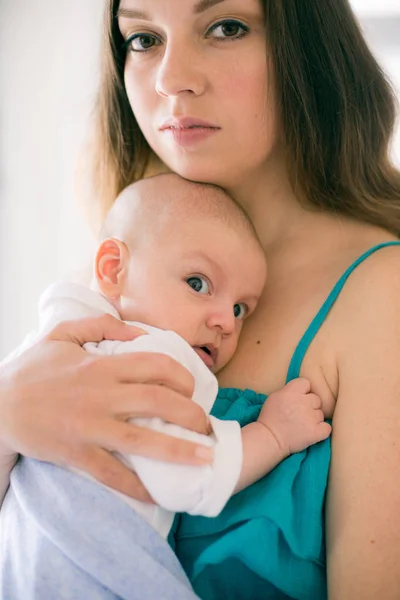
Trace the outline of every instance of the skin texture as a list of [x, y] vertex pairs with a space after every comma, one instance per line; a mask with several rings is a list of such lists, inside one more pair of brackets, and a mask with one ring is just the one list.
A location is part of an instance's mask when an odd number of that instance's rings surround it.
[[[256, 0], [227, 0], [195, 15], [195, 0], [180, 4], [173, 0], [122, 0], [122, 9], [146, 11], [148, 18], [130, 18], [127, 11], [120, 16], [120, 29], [126, 40], [141, 32], [147, 36], [135, 44], [152, 46], [145, 54], [129, 53], [124, 78], [133, 111], [151, 146], [166, 164], [181, 175], [220, 184], [246, 209], [256, 228], [268, 260], [268, 283], [255, 313], [245, 323], [236, 355], [219, 376], [221, 385], [255, 389], [267, 393], [283, 386], [290, 358], [301, 335], [344, 270], [369, 247], [395, 238], [383, 229], [329, 214], [313, 212], [300, 205], [289, 183], [280, 141], [280, 127], [273, 101], [273, 75], [266, 59], [260, 7]], [[398, 364], [400, 359], [399, 314], [400, 290], [398, 283], [399, 248], [388, 248], [375, 254], [353, 274], [306, 355], [301, 374], [311, 381], [311, 390], [321, 396], [326, 417], [333, 417], [332, 460], [327, 498], [327, 546], [329, 598], [335, 600], [389, 598], [400, 597], [400, 519], [397, 508], [400, 500], [397, 476], [400, 413]], [[191, 116], [217, 125], [220, 129], [205, 140], [184, 149], [170, 132], [159, 131], [159, 123], [171, 116]], [[227, 40], [209, 39], [210, 27], [228, 16], [250, 26], [248, 35]]]
[[[359, 255], [375, 244], [394, 238], [385, 230], [331, 214], [314, 212], [299, 203], [291, 187], [283, 156], [279, 120], [274, 102], [274, 80], [267, 58], [258, 0], [226, 0], [198, 15], [194, 14], [195, 0], [121, 0], [124, 10], [146, 10], [151, 20], [120, 18], [120, 29], [126, 39], [139, 32], [158, 36], [160, 44], [146, 56], [129, 55], [125, 72], [127, 91], [135, 114], [152, 147], [170, 169], [185, 177], [221, 184], [246, 209], [255, 226], [268, 261], [268, 284], [253, 315], [245, 322], [236, 354], [219, 375], [221, 384], [269, 393], [283, 386], [290, 358], [297, 342], [338, 278]], [[327, 549], [329, 600], [377, 599], [396, 600], [400, 597], [400, 531], [398, 469], [400, 406], [399, 400], [400, 322], [399, 248], [389, 248], [376, 253], [353, 274], [305, 356], [301, 374], [311, 382], [311, 390], [320, 396], [326, 417], [333, 417], [332, 459], [327, 497]], [[8, 375], [2, 378], [3, 398], [13, 391], [14, 409], [2, 402], [0, 418], [3, 447], [35, 456], [47, 440], [46, 458], [82, 467], [84, 453], [79, 453], [79, 410], [73, 407], [63, 423], [72, 437], [70, 453], [58, 449], [52, 436], [63, 397], [59, 385], [56, 408], [49, 406], [48, 426], [39, 441], [28, 444], [29, 432], [40, 416], [33, 417], [28, 427], [21, 422], [30, 415], [26, 391], [24, 404], [19, 404], [21, 385], [17, 394]], [[171, 132], [159, 132], [160, 121], [171, 116], [190, 116], [218, 125], [221, 129], [202, 143], [185, 148], [171, 140]], [[248, 36], [218, 41], [206, 35], [212, 25], [229, 16], [250, 26]], [[99, 428], [94, 416], [87, 418], [87, 425], [93, 428], [96, 452], [110, 434]], [[156, 374], [158, 358], [152, 357], [136, 371], [140, 380], [150, 367]], [[91, 471], [107, 473], [107, 468], [92, 460]], [[73, 367], [86, 364], [81, 354], [72, 361]], [[142, 385], [149, 401], [154, 387]], [[137, 451], [151, 450], [141, 439]], [[176, 403], [167, 418], [177, 419]], [[25, 358], [33, 370], [35, 356]], [[160, 443], [150, 451], [162, 455]], [[118, 445], [117, 434], [107, 447]], [[93, 380], [88, 377], [88, 388], [94, 390]], [[180, 398], [180, 407], [190, 405]], [[130, 400], [129, 411], [138, 401]], [[200, 420], [192, 420], [200, 431]]]
[[[242, 0], [230, 0], [228, 9], [222, 5], [193, 16], [194, 1], [181, 6], [179, 0], [163, 4], [157, 1], [137, 0], [134, 2], [121, 2], [121, 9], [130, 8], [144, 12], [151, 20], [120, 18], [120, 28], [126, 39], [138, 32], [152, 32], [154, 45], [146, 52], [128, 52], [125, 70], [125, 81], [127, 93], [136, 118], [152, 149], [170, 169], [189, 179], [215, 183], [224, 187], [247, 180], [254, 167], [262, 165], [277, 141], [275, 109], [265, 46], [265, 30], [258, 2], [247, 2], [245, 9]], [[170, 131], [159, 132], [159, 128], [171, 117], [187, 117], [198, 118], [218, 128], [217, 132], [201, 145], [188, 146], [176, 144]], [[221, 28], [213, 29], [205, 38], [204, 33], [226, 9], [231, 15], [240, 14], [245, 27], [251, 27], [252, 34], [234, 41], [224, 38]], [[134, 40], [132, 48], [144, 46], [140, 40]], [[232, 63], [232, 51], [236, 59]]]
[[[212, 364], [207, 364], [215, 374], [226, 365], [235, 352], [244, 320], [252, 314], [264, 287], [266, 279], [266, 266], [265, 257], [254, 234], [243, 217], [233, 216], [235, 205], [227, 198], [222, 209], [223, 213], [217, 218], [208, 208], [204, 194], [210, 196], [209, 202], [217, 202], [221, 191], [202, 186], [203, 204], [199, 207], [202, 197], [196, 192], [198, 187], [171, 174], [141, 181], [123, 192], [114, 206], [110, 226], [106, 220], [105, 229], [109, 232], [119, 234], [121, 239], [109, 238], [102, 242], [97, 252], [95, 272], [99, 289], [114, 305], [123, 320], [129, 321], [136, 320], [178, 333], [202, 356], [201, 349], [204, 345], [210, 348]], [[133, 222], [136, 226], [133, 233], [130, 229], [126, 232], [124, 224]], [[199, 290], [193, 289], [189, 282], [202, 286]]]

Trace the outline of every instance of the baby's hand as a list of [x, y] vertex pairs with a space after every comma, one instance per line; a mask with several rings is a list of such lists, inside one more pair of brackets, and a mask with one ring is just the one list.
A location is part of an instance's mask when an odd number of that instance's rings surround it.
[[291, 381], [282, 389], [271, 394], [265, 402], [258, 419], [271, 433], [276, 440], [279, 447], [286, 456], [303, 450], [309, 446], [326, 439], [331, 434], [331, 426], [324, 421], [324, 416], [321, 406], [321, 398], [315, 394], [310, 393], [310, 382], [302, 377]]

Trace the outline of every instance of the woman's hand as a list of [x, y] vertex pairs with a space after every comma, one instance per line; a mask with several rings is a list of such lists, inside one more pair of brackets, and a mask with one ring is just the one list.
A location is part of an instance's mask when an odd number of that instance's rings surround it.
[[151, 501], [149, 495], [135, 474], [112, 455], [111, 450], [125, 454], [136, 454], [167, 461], [198, 465], [211, 462], [210, 449], [127, 423], [128, 419], [136, 417], [157, 417], [201, 433], [209, 433], [208, 419], [202, 409], [192, 401], [193, 379], [186, 369], [165, 355], [138, 353], [103, 357], [91, 355], [80, 348], [84, 343], [92, 341], [98, 342], [105, 339], [127, 341], [144, 333], [137, 328], [128, 326], [108, 315], [102, 317], [61, 323], [17, 359], [3, 365], [0, 375], [0, 454], [4, 457], [17, 453], [61, 465], [67, 465], [84, 471], [103, 483], [137, 499]]

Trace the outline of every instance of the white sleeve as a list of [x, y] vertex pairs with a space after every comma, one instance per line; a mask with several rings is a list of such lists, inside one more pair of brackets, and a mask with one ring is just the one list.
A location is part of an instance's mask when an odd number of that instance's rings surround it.
[[203, 466], [191, 466], [157, 461], [134, 455], [125, 456], [125, 462], [133, 467], [157, 504], [168, 510], [175, 512], [186, 512], [193, 515], [201, 515], [209, 517], [217, 516], [232, 495], [240, 475], [242, 463], [242, 447], [240, 427], [239, 423], [235, 421], [224, 421], [211, 417], [213, 432], [210, 436], [205, 436], [162, 421], [158, 419], [134, 419], [135, 423], [178, 438], [209, 446], [214, 448], [214, 460], [212, 464]]
[[[132, 420], [135, 424], [182, 439], [209, 446], [214, 447], [214, 459], [212, 465], [200, 466], [190, 466], [164, 462], [133, 455], [120, 457], [126, 464], [135, 470], [156, 503], [167, 510], [211, 517], [218, 515], [233, 493], [239, 477], [242, 465], [242, 443], [240, 425], [235, 421], [223, 421], [210, 416], [213, 432], [210, 436], [205, 436], [173, 424], [167, 423], [158, 418], [148, 419], [141, 418]], [[103, 341], [96, 345], [88, 344], [84, 346], [89, 352], [115, 354], [130, 352], [158, 352], [166, 354], [179, 361], [192, 372], [195, 378], [195, 389], [198, 395], [200, 389], [214, 390], [213, 397], [197, 402], [204, 407], [212, 407], [217, 389], [215, 377], [188, 345], [175, 334], [162, 331], [159, 336], [153, 334], [142, 336], [133, 341], [123, 342]], [[199, 373], [208, 380], [203, 387], [199, 381]]]

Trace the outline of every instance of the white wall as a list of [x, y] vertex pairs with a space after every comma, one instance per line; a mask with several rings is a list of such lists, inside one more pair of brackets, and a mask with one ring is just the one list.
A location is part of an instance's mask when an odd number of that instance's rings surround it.
[[[390, 78], [390, 79], [400, 99], [400, 0], [396, 0], [396, 10], [391, 4], [392, 0], [385, 0], [382, 5], [383, 16], [378, 15], [376, 5], [379, 5], [379, 0], [356, 0], [356, 3], [366, 2], [364, 9], [366, 16], [361, 19], [364, 32], [379, 61]], [[393, 153], [396, 164], [400, 166], [400, 113], [393, 143]], [[368, 5], [376, 6], [373, 13], [372, 8], [367, 12]], [[389, 11], [389, 5], [391, 5], [393, 10], [393, 15]]]
[[12, 349], [36, 323], [36, 300], [46, 285], [63, 274], [78, 267], [91, 248], [93, 241], [76, 202], [74, 192], [74, 169], [77, 154], [84, 136], [97, 79], [97, 61], [103, 0], [0, 0], [0, 303], [0, 357]]
[[[93, 240], [76, 203], [73, 181], [76, 157], [86, 131], [86, 125], [97, 80], [97, 60], [103, 0], [0, 0], [0, 338], [0, 358], [12, 349], [35, 324], [37, 298], [46, 285], [85, 262], [93, 245]], [[400, 89], [400, 17], [400, 0], [353, 0], [364, 16], [366, 30], [382, 61]], [[396, 151], [400, 164], [400, 139]], [[381, 11], [385, 11], [386, 18], [378, 18]]]

